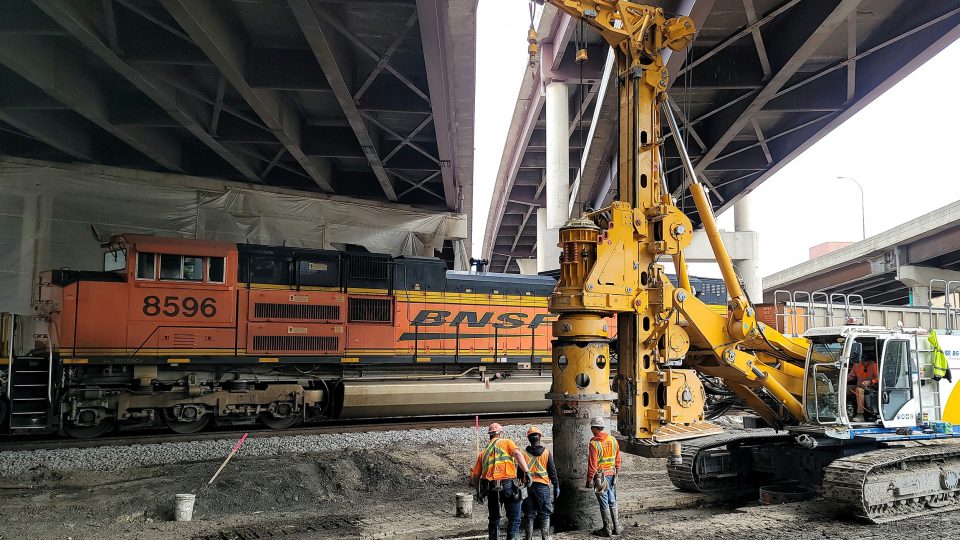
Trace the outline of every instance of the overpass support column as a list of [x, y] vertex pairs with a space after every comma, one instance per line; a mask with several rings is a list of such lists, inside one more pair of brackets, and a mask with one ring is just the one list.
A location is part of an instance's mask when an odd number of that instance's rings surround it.
[[[740, 276], [744, 283], [744, 288], [750, 299], [754, 302], [763, 302], [763, 296], [762, 281], [759, 268], [759, 252], [755, 248], [753, 257], [744, 259], [736, 259], [732, 261], [739, 271]], [[736, 233], [756, 231], [753, 222], [750, 196], [747, 195], [734, 204], [734, 213], [735, 229]], [[754, 233], [754, 242], [756, 242], [756, 233]]]
[[515, 259], [516, 262], [520, 270], [520, 275], [537, 275], [537, 267], [538, 261], [534, 259]]
[[545, 106], [546, 110], [546, 167], [545, 171], [546, 207], [537, 210], [537, 272], [559, 269], [559, 230], [569, 218], [569, 167], [569, 98], [567, 85], [561, 81], [551, 81], [546, 84]]
[[[897, 268], [896, 279], [909, 288], [910, 306], [929, 307], [933, 291], [929, 288], [931, 280], [943, 280], [947, 282], [960, 282], [960, 271], [912, 265], [902, 265]], [[957, 285], [950, 283], [952, 291], [957, 291]], [[943, 286], [942, 282], [939, 287]]]
[[548, 228], [557, 230], [565, 224], [569, 216], [569, 191], [570, 187], [569, 174], [569, 98], [567, 85], [563, 82], [552, 81], [547, 84], [545, 101], [546, 113], [546, 201]]
[[552, 228], [548, 227], [548, 210], [540, 207], [537, 211], [537, 273], [546, 271], [559, 269], [559, 259], [560, 255], [559, 240], [559, 228]]

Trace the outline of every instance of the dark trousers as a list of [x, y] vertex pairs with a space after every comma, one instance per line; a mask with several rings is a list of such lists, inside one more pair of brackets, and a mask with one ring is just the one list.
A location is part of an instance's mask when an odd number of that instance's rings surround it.
[[489, 513], [488, 532], [491, 538], [496, 538], [498, 528], [501, 515], [501, 504], [503, 505], [508, 523], [508, 535], [519, 535], [521, 511], [521, 502], [519, 498], [518, 489], [511, 480], [500, 481], [501, 491], [496, 491], [492, 489], [488, 492], [488, 509]]
[[529, 487], [528, 497], [523, 504], [524, 518], [532, 520], [539, 518], [547, 518], [551, 516], [553, 509], [552, 486], [538, 482], [533, 482]]

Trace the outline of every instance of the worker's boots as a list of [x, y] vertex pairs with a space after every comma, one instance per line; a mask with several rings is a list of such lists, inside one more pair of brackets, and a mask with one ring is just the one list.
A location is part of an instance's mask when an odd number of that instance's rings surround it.
[[533, 536], [534, 526], [534, 519], [524, 518], [522, 525], [524, 532], [524, 540], [532, 540]]
[[552, 540], [552, 536], [550, 530], [550, 517], [541, 517], [541, 540]]
[[619, 520], [618, 509], [617, 505], [610, 505], [610, 509], [612, 530], [613, 535], [618, 535], [622, 534], [622, 529]]
[[488, 526], [488, 540], [500, 540], [499, 533], [499, 524], [490, 523]]
[[609, 507], [601, 507], [601, 516], [603, 524], [603, 527], [592, 532], [593, 536], [607, 537], [612, 537], [611, 526], [611, 515]]

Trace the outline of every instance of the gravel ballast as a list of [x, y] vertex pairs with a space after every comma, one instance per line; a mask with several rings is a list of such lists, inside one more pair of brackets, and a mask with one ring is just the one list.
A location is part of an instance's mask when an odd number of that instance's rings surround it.
[[[0, 452], [0, 477], [15, 476], [40, 470], [59, 471], [81, 470], [100, 471], [114, 471], [128, 468], [184, 462], [215, 460], [224, 458], [237, 441], [233, 439], [175, 442], [102, 447], [28, 450]], [[338, 451], [360, 448], [373, 448], [406, 443], [431, 444], [435, 445], [464, 444], [474, 445], [475, 433], [473, 428], [441, 428], [437, 429], [414, 429], [402, 431], [376, 431], [356, 433], [287, 436], [259, 436], [255, 434], [248, 438], [236, 457], [253, 457]], [[506, 436], [518, 442], [523, 441], [529, 425], [508, 425], [503, 427]], [[549, 424], [540, 424], [540, 428], [547, 434], [551, 428]], [[485, 443], [486, 434], [481, 433], [481, 445]]]

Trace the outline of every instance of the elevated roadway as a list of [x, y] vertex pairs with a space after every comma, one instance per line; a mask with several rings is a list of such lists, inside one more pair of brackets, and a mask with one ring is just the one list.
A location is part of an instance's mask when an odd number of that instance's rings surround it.
[[[670, 56], [672, 106], [682, 126], [697, 174], [708, 187], [715, 212], [725, 211], [803, 151], [960, 36], [960, 5], [953, 1], [861, 0], [822, 2], [815, 0], [665, 0], [658, 2], [669, 13], [688, 13], [700, 29], [691, 50]], [[591, 59], [580, 68], [573, 63], [577, 26], [573, 20], [547, 6], [538, 26], [543, 51], [540, 63], [528, 69], [518, 97], [494, 189], [493, 202], [484, 237], [483, 256], [490, 260], [490, 270], [516, 272], [538, 255], [538, 227], [556, 228], [537, 213], [553, 201], [567, 201], [571, 216], [587, 206], [600, 207], [615, 197], [616, 80], [604, 48], [588, 28], [582, 41], [587, 41]], [[551, 95], [565, 101], [566, 119], [567, 143], [553, 155], [567, 166], [554, 165], [556, 180], [549, 174], [550, 150], [547, 146]], [[668, 182], [680, 206], [694, 212], [676, 150], [669, 136], [665, 144]]]
[[[774, 293], [778, 290], [862, 295], [866, 304], [927, 306], [931, 296], [942, 295], [949, 283], [951, 293], [960, 289], [960, 202], [955, 202], [884, 232], [763, 278], [764, 302], [774, 302]], [[800, 295], [801, 300], [806, 301], [808, 295]], [[931, 280], [938, 280], [930, 290]], [[779, 296], [778, 300], [783, 301], [786, 296]]]
[[255, 184], [416, 205], [469, 213], [471, 201], [475, 27], [476, 0], [288, 0], [113, 0], [82, 2], [51, 0], [0, 0], [0, 153], [25, 158], [100, 164], [242, 181]]

